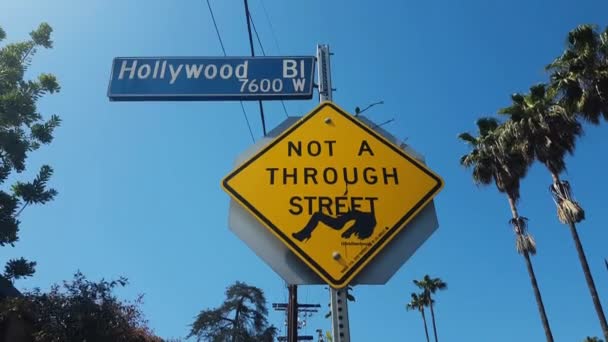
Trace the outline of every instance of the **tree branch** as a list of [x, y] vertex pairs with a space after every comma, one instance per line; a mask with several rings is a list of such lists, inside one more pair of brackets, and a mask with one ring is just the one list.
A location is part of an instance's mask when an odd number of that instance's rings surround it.
[[29, 202], [26, 202], [15, 215], [15, 218], [17, 218], [27, 206], [28, 206]]
[[34, 49], [35, 48], [35, 44], [32, 40], [32, 44], [31, 46], [27, 51], [22, 58], [20, 62], [20, 64], [23, 64], [27, 58]]

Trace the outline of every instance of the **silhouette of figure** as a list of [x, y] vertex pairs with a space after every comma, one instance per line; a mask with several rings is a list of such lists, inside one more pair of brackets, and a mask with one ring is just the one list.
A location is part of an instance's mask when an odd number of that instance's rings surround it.
[[377, 223], [374, 212], [363, 212], [356, 210], [350, 210], [350, 211], [340, 216], [334, 217], [326, 215], [321, 212], [317, 212], [312, 215], [309, 221], [304, 228], [297, 232], [292, 234], [293, 237], [301, 242], [310, 239], [313, 232], [317, 227], [319, 222], [323, 223], [334, 230], [341, 230], [350, 221], [355, 220], [354, 224], [348, 229], [341, 234], [341, 237], [347, 239], [353, 234], [361, 240], [368, 238], [372, 235], [374, 229]]

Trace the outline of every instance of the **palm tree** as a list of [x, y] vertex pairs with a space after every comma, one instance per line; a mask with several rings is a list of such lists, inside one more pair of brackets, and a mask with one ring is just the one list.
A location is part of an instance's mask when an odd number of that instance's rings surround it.
[[443, 282], [440, 278], [432, 278], [428, 275], [425, 275], [422, 280], [413, 280], [414, 284], [423, 291], [423, 295], [425, 296], [426, 302], [430, 308], [431, 315], [434, 335], [436, 342], [438, 341], [435, 318], [434, 311], [434, 301], [431, 294], [435, 294], [438, 290], [443, 290], [447, 289], [447, 283]]
[[568, 110], [580, 116], [584, 119], [594, 124], [598, 124], [602, 116], [608, 121], [608, 28], [599, 34], [595, 25], [580, 25], [569, 32], [566, 43], [566, 50], [550, 64], [546, 68], [551, 74], [551, 87], [558, 92], [560, 101]]
[[584, 219], [584, 211], [577, 202], [572, 199], [572, 193], [569, 183], [560, 179], [559, 175], [566, 169], [564, 157], [568, 153], [573, 153], [576, 140], [582, 133], [582, 127], [563, 107], [554, 103], [553, 96], [547, 92], [545, 84], [539, 84], [530, 88], [530, 93], [526, 95], [518, 94], [512, 95], [512, 105], [499, 111], [500, 113], [509, 115], [510, 119], [505, 125], [504, 135], [522, 143], [518, 145], [530, 163], [535, 159], [541, 162], [551, 174], [553, 182], [550, 189], [557, 207], [558, 218], [563, 223], [568, 225], [570, 229], [589, 290], [606, 339], [608, 339], [608, 326], [588, 263], [575, 225]]
[[535, 296], [539, 312], [547, 341], [553, 342], [553, 338], [536, 278], [530, 256], [536, 254], [536, 245], [534, 240], [527, 230], [527, 219], [519, 215], [516, 204], [519, 198], [520, 181], [526, 174], [528, 166], [525, 156], [516, 149], [516, 141], [511, 141], [502, 133], [503, 129], [495, 118], [480, 118], [477, 123], [479, 137], [475, 137], [468, 133], [459, 134], [459, 139], [469, 144], [472, 150], [467, 154], [461, 157], [460, 162], [463, 166], [473, 169], [473, 179], [476, 184], [488, 185], [494, 182], [499, 192], [506, 193], [513, 218], [509, 222], [513, 227], [516, 237], [516, 249], [524, 258]]
[[425, 314], [424, 309], [426, 305], [426, 299], [424, 295], [425, 294], [421, 294], [411, 293], [411, 300], [407, 305], [406, 303], [406, 308], [408, 311], [413, 310], [417, 310], [421, 313], [424, 325], [425, 333], [427, 342], [430, 342], [428, 331]]

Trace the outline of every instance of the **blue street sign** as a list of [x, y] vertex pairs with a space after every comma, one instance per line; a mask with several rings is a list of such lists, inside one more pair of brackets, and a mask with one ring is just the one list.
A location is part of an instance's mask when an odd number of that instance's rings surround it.
[[312, 98], [314, 76], [314, 56], [300, 56], [298, 57], [119, 57], [114, 59], [108, 91], [108, 97], [113, 101], [227, 100], [265, 100], [308, 99]]

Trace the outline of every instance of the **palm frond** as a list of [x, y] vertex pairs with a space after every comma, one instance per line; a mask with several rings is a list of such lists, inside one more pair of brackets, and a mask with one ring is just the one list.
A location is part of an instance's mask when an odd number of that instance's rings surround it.
[[597, 25], [583, 24], [578, 26], [572, 30], [568, 33], [567, 42], [568, 46], [575, 49], [580, 50], [587, 50], [594, 47], [598, 45]]
[[546, 85], [542, 83], [534, 85], [530, 88], [530, 92], [531, 98], [530, 96], [530, 101], [534, 102], [541, 101], [545, 99], [546, 91]]
[[473, 146], [476, 144], [477, 140], [477, 139], [467, 132], [465, 132], [458, 135], [458, 139], [459, 139]]
[[515, 138], [508, 138], [504, 137], [506, 131], [498, 119], [491, 117], [483, 117], [477, 120], [478, 136], [474, 137], [467, 133], [460, 134], [461, 136], [470, 141], [472, 149], [469, 154], [461, 157], [460, 161], [462, 165], [468, 168], [472, 168], [472, 174], [475, 184], [479, 184], [486, 185], [494, 182], [497, 188], [501, 192], [511, 193], [516, 200], [519, 196], [519, 180], [525, 176], [529, 164], [526, 159], [514, 146], [519, 146], [516, 142]]
[[564, 224], [577, 223], [582, 221], [585, 217], [585, 213], [581, 206], [576, 202], [569, 200], [563, 200], [557, 207], [557, 215], [560, 222]]
[[599, 49], [603, 56], [608, 56], [608, 27], [607, 27], [604, 32], [601, 33], [599, 37], [599, 42], [600, 44]]
[[602, 117], [608, 120], [608, 89], [603, 88], [600, 84], [608, 71], [608, 30], [599, 33], [597, 25], [584, 24], [575, 28], [568, 33], [565, 50], [560, 57], [556, 58], [547, 68], [551, 73], [551, 88], [556, 96], [558, 101], [579, 118], [597, 125]]
[[531, 235], [526, 233], [527, 234], [517, 234], [516, 239], [516, 249], [518, 253], [523, 255], [523, 254], [527, 253], [531, 255], [535, 255], [536, 253], [536, 244], [534, 239]]
[[503, 132], [501, 139], [506, 140], [500, 143], [508, 147], [525, 157], [527, 163], [530, 164], [535, 160], [541, 161], [552, 173], [558, 174], [564, 171], [566, 167], [564, 159], [567, 153], [573, 153], [576, 140], [582, 133], [582, 127], [570, 113], [566, 104], [557, 103], [552, 94], [556, 92], [548, 89], [548, 85], [540, 83], [531, 87], [529, 93], [518, 97], [513, 96], [513, 102], [511, 106], [500, 111], [509, 116], [509, 120], [503, 125]]
[[480, 185], [486, 185], [491, 184], [494, 178], [494, 174], [492, 168], [485, 164], [480, 163], [475, 165], [473, 171], [472, 176], [475, 184]]
[[585, 219], [585, 212], [578, 202], [573, 199], [573, 194], [569, 182], [561, 180], [560, 182], [552, 184], [550, 187], [550, 191], [557, 207], [557, 215], [560, 222], [567, 224], [580, 222]]
[[478, 126], [480, 136], [485, 136], [495, 130], [499, 127], [500, 123], [497, 119], [490, 117], [482, 117], [476, 121], [476, 125]]
[[521, 216], [516, 217], [518, 218], [513, 218], [509, 220], [509, 224], [511, 224], [517, 235], [518, 234], [525, 234], [527, 230], [528, 226], [528, 218]]
[[415, 310], [421, 311], [424, 310], [425, 303], [425, 299], [423, 294], [411, 293], [411, 298], [410, 302], [406, 304], [406, 311]]

